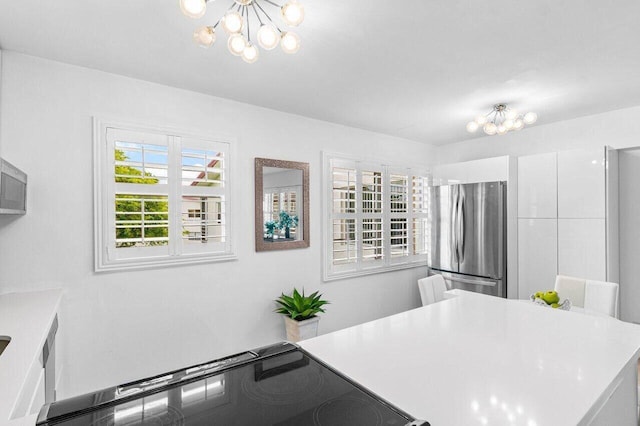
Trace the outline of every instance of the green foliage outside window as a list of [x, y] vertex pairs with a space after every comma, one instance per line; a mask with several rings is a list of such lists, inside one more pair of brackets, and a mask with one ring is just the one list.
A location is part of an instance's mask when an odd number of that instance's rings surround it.
[[[127, 220], [131, 227], [116, 227], [116, 247], [129, 247], [136, 246], [136, 242], [120, 241], [124, 239], [138, 239], [143, 237], [143, 218], [145, 223], [144, 232], [144, 238], [168, 238], [168, 196], [150, 196], [127, 194], [116, 194], [115, 208], [117, 224]], [[134, 167], [123, 165], [115, 165], [115, 182], [120, 183], [153, 184], [158, 183], [158, 178], [147, 172], [143, 173]], [[115, 149], [115, 161], [126, 161], [127, 157], [122, 150]], [[145, 245], [168, 245], [167, 239], [162, 241], [145, 241]], [[149, 227], [150, 223], [159, 226]]]

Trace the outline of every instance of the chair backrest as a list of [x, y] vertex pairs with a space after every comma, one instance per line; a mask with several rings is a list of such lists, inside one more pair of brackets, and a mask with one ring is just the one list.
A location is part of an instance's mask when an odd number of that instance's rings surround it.
[[432, 275], [418, 280], [418, 285], [423, 306], [441, 301], [444, 299], [444, 293], [447, 289], [446, 283], [442, 275]]
[[586, 280], [580, 278], [558, 275], [556, 279], [554, 290], [558, 293], [560, 300], [569, 299], [573, 306], [584, 308]]
[[584, 306], [585, 310], [591, 310], [603, 313], [613, 317], [618, 318], [618, 309], [619, 287], [617, 283], [587, 280], [585, 288]]

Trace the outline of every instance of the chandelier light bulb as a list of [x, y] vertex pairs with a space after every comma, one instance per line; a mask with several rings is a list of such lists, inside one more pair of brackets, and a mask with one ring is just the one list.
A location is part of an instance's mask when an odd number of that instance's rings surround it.
[[210, 26], [201, 26], [194, 31], [193, 36], [193, 41], [199, 46], [204, 48], [208, 48], [215, 43], [216, 39], [215, 29]]
[[513, 130], [520, 130], [524, 127], [524, 123], [522, 119], [518, 119], [516, 120], [515, 120], [513, 128], [515, 129]]
[[507, 118], [502, 124], [507, 130], [509, 130], [513, 129], [514, 125], [514, 120], [512, 119]]
[[515, 120], [518, 116], [519, 114], [517, 110], [513, 109], [508, 109], [505, 114], [506, 119], [509, 120]]
[[296, 53], [300, 47], [300, 39], [298, 35], [292, 32], [283, 32], [281, 39], [281, 45], [282, 49], [285, 53], [292, 54]]
[[487, 123], [487, 117], [484, 115], [479, 115], [475, 118], [475, 122], [480, 126], [481, 126]]
[[505, 126], [501, 124], [502, 125], [498, 125], [497, 128], [496, 133], [499, 135], [503, 135], [507, 133], [508, 131], [508, 130]]
[[221, 24], [224, 30], [229, 34], [235, 34], [240, 33], [243, 27], [244, 23], [243, 17], [239, 13], [235, 11], [228, 11], [221, 20]]
[[283, 20], [287, 25], [292, 26], [297, 26], [303, 22], [304, 18], [304, 9], [302, 5], [295, 0], [291, 0], [284, 4], [281, 9], [281, 16]]
[[469, 133], [473, 133], [479, 128], [479, 124], [475, 121], [471, 121], [466, 125], [466, 129]]
[[483, 128], [484, 132], [488, 135], [495, 135], [497, 131], [497, 127], [494, 123], [490, 122], [489, 122], [485, 124]]
[[256, 62], [259, 56], [259, 52], [257, 48], [257, 47], [250, 43], [248, 43], [244, 49], [241, 55], [242, 59], [246, 62], [248, 63], [252, 63]]
[[235, 3], [242, 5], [247, 5], [251, 4], [253, 0], [235, 0]]
[[206, 0], [179, 0], [180, 8], [183, 14], [191, 18], [197, 19], [202, 17], [206, 12]]
[[228, 44], [228, 48], [231, 53], [236, 56], [240, 56], [244, 52], [246, 45], [247, 47], [247, 42], [241, 34], [235, 34], [229, 37]]
[[525, 124], [532, 124], [536, 122], [538, 117], [537, 118], [537, 114], [533, 112], [529, 112], [524, 115], [523, 120]]
[[271, 50], [275, 48], [278, 44], [280, 40], [279, 34], [276, 28], [272, 25], [268, 24], [263, 24], [259, 29], [257, 35], [259, 45], [266, 50]]

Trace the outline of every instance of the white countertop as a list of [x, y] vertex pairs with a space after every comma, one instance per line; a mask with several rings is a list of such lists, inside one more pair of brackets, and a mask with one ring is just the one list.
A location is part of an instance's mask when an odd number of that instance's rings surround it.
[[25, 385], [25, 379], [36, 369], [41, 368], [40, 359], [44, 343], [58, 309], [62, 293], [61, 289], [44, 291], [20, 293], [11, 293], [0, 296], [0, 335], [11, 337], [11, 341], [0, 358], [0, 425], [35, 424], [35, 416], [30, 416], [8, 421]]
[[533, 426], [579, 424], [591, 409], [607, 399], [622, 368], [640, 355], [640, 327], [608, 317], [591, 316], [545, 308], [531, 304], [488, 296], [475, 295], [467, 297], [458, 297], [300, 342], [302, 347], [388, 401], [417, 418], [429, 421], [433, 425], [508, 425], [519, 424]]

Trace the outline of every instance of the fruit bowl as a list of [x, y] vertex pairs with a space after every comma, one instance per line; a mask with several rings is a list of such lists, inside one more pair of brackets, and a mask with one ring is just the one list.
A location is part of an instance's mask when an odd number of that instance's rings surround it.
[[[534, 303], [538, 305], [554, 309], [554, 308], [543, 300], [535, 297], [535, 293], [530, 296], [530, 300]], [[571, 303], [569, 299], [565, 299], [562, 303], [558, 303], [558, 305], [555, 309], [559, 309], [569, 311], [571, 308]]]

